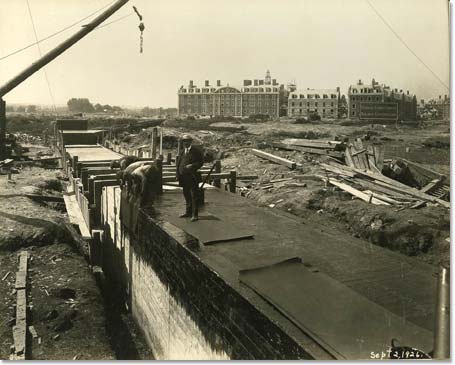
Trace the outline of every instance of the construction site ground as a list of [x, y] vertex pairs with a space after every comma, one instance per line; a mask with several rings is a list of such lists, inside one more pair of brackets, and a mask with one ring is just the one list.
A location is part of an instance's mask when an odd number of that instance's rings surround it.
[[[184, 133], [189, 133], [213, 155], [220, 151], [224, 153], [222, 161], [223, 170], [236, 169], [240, 175], [258, 175], [258, 180], [244, 181], [246, 197], [257, 201], [259, 205], [284, 210], [305, 219], [306, 223], [323, 224], [337, 230], [348, 231], [354, 236], [426, 262], [434, 265], [449, 264], [450, 234], [450, 210], [434, 205], [416, 209], [401, 209], [394, 207], [369, 204], [357, 199], [333, 186], [328, 186], [320, 179], [303, 179], [305, 184], [282, 180], [298, 175], [324, 175], [318, 163], [324, 161], [328, 157], [296, 151], [286, 151], [271, 147], [269, 143], [288, 138], [296, 138], [330, 140], [347, 138], [351, 141], [366, 136], [371, 141], [382, 144], [385, 150], [384, 159], [406, 158], [447, 176], [447, 182], [450, 182], [450, 132], [448, 122], [433, 122], [386, 124], [377, 124], [341, 121], [327, 122], [318, 121], [301, 124], [288, 120], [260, 123], [245, 123], [237, 121], [210, 124], [208, 120], [180, 121], [164, 121], [164, 154], [171, 150], [175, 155], [176, 138]], [[258, 148], [301, 164], [296, 170], [253, 156], [251, 148]], [[124, 136], [126, 146], [135, 147], [148, 143], [149, 128], [141, 132]], [[272, 188], [262, 188], [275, 181]]]
[[[332, 140], [336, 137], [353, 139], [367, 135], [384, 146], [386, 159], [403, 158], [416, 162], [448, 176], [450, 172], [450, 132], [448, 122], [434, 122], [423, 124], [358, 124], [339, 121], [297, 124], [292, 121], [281, 121], [249, 124], [231, 120], [214, 124], [207, 120], [179, 121], [164, 121], [164, 153], [171, 152], [175, 155], [178, 137], [189, 132], [213, 155], [223, 151], [222, 170], [236, 169], [240, 175], [258, 175], [258, 179], [243, 182], [246, 199], [252, 199], [267, 209], [280, 209], [300, 217], [308, 225], [323, 226], [332, 232], [348, 232], [353, 236], [435, 265], [449, 263], [450, 235], [450, 210], [432, 204], [419, 209], [398, 209], [393, 207], [368, 204], [324, 183], [321, 179], [311, 177], [324, 173], [318, 164], [328, 157], [301, 152], [278, 150], [269, 144], [285, 138], [299, 138]], [[13, 342], [12, 329], [14, 322], [14, 280], [17, 267], [17, 254], [23, 249], [30, 251], [29, 284], [30, 325], [34, 326], [41, 340], [40, 345], [34, 339], [30, 348], [30, 359], [100, 359], [151, 359], [152, 355], [122, 305], [113, 300], [109, 286], [96, 280], [83, 254], [84, 249], [67, 227], [69, 222], [63, 203], [39, 202], [23, 195], [28, 194], [62, 196], [62, 186], [65, 182], [60, 170], [25, 166], [8, 181], [7, 175], [0, 175], [0, 314], [0, 359], [8, 359]], [[250, 153], [253, 147], [296, 161], [301, 164], [297, 171], [259, 158]], [[121, 143], [132, 148], [149, 143], [150, 128], [128, 133], [128, 128], [123, 128]], [[272, 181], [289, 178], [297, 174], [310, 177], [293, 185], [293, 180], [274, 182], [272, 188], [262, 189]], [[44, 147], [30, 146], [32, 155]], [[30, 125], [38, 131], [39, 119]], [[25, 129], [21, 132], [26, 136], [34, 133]]]
[[[16, 300], [15, 289], [15, 278], [18, 267], [18, 253], [22, 250], [29, 251], [30, 258], [28, 274], [28, 309], [27, 326], [33, 326], [39, 337], [34, 339], [30, 336], [27, 346], [27, 359], [36, 360], [75, 360], [148, 359], [153, 357], [135, 326], [130, 316], [126, 314], [120, 303], [116, 303], [115, 298], [109, 297], [110, 292], [107, 284], [96, 279], [84, 256], [85, 247], [74, 236], [74, 231], [68, 228], [69, 222], [63, 202], [49, 202], [32, 199], [24, 194], [62, 197], [62, 189], [65, 182], [60, 170], [24, 166], [17, 174], [13, 174], [10, 181], [6, 175], [0, 175], [0, 314], [0, 359], [9, 359], [10, 347], [14, 343], [12, 333]], [[31, 150], [31, 155], [45, 148], [34, 146], [28, 146]]]

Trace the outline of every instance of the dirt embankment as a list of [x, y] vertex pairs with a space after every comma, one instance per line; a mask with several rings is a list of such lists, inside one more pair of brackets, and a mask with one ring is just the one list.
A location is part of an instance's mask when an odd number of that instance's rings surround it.
[[22, 250], [29, 250], [30, 258], [28, 276], [28, 326], [33, 326], [40, 339], [29, 339], [27, 350], [27, 359], [40, 360], [104, 360], [127, 359], [149, 359], [153, 357], [125, 310], [117, 304], [115, 298], [107, 298], [102, 295], [99, 285], [67, 226], [69, 222], [63, 203], [36, 199], [37, 194], [62, 198], [63, 181], [61, 175], [53, 170], [46, 170], [39, 168], [25, 168], [8, 180], [6, 175], [0, 175], [0, 314], [0, 359], [8, 359], [13, 341], [12, 328], [14, 324], [16, 296], [14, 290], [15, 274], [18, 269], [17, 254]]

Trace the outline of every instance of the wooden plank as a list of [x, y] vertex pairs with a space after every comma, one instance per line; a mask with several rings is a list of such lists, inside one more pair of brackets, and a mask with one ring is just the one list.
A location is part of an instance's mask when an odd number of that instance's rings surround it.
[[446, 208], [450, 209], [450, 203], [448, 202], [432, 196], [428, 194], [423, 193], [416, 189], [410, 187], [404, 188], [399, 187], [394, 185], [390, 185], [381, 181], [377, 180], [374, 182], [380, 185], [385, 186], [393, 190], [413, 196], [421, 199], [425, 201], [432, 202], [436, 203]]
[[324, 155], [330, 156], [336, 158], [341, 158], [345, 157], [343, 152], [329, 150], [327, 149], [312, 148], [299, 146], [295, 145], [289, 145], [278, 142], [273, 142], [270, 144], [274, 147], [283, 149], [288, 150], [292, 150], [309, 153], [313, 154]]
[[375, 145], [373, 147], [375, 158], [375, 164], [379, 171], [382, 171], [384, 163], [384, 148], [382, 148], [382, 146]]
[[17, 274], [16, 275], [15, 288], [16, 290], [21, 289], [25, 289], [26, 287], [26, 281], [27, 271], [19, 271], [15, 273]]
[[336, 166], [323, 163], [320, 163], [320, 166], [325, 170], [332, 172], [336, 174], [350, 177], [354, 177], [355, 175], [355, 173], [345, 170], [341, 169]]
[[437, 188], [442, 185], [442, 179], [435, 179], [433, 180], [421, 189], [419, 190], [424, 193], [429, 193]]
[[393, 199], [383, 194], [382, 194], [368, 190], [364, 190], [363, 192], [370, 196], [373, 195], [374, 197], [379, 199], [390, 204], [399, 205], [405, 204], [403, 202]]
[[26, 338], [26, 325], [25, 321], [21, 321], [21, 322], [13, 327], [13, 332], [14, 346], [15, 350], [14, 355], [11, 359], [18, 360], [25, 360]]
[[28, 252], [26, 251], [21, 251], [19, 255], [19, 271], [21, 271], [26, 272], [28, 267]]
[[342, 142], [338, 141], [330, 141], [312, 140], [300, 139], [296, 139], [288, 138], [290, 139], [285, 139], [281, 141], [281, 143], [299, 146], [312, 148], [333, 149], [337, 148], [338, 146], [342, 144]]
[[367, 148], [367, 156], [370, 169], [374, 169], [376, 167], [376, 163], [375, 159], [374, 150], [372, 145], [368, 145]]
[[90, 232], [86, 224], [79, 205], [74, 194], [70, 195], [68, 194], [64, 194], [64, 199], [67, 212], [69, 216], [70, 222], [73, 224], [78, 225], [81, 235], [83, 239], [90, 239], [91, 237]]
[[353, 167], [355, 167], [351, 153], [351, 150], [349, 146], [347, 146], [345, 150], [345, 162], [348, 166]]
[[330, 184], [336, 186], [344, 191], [345, 191], [354, 196], [359, 198], [364, 201], [370, 203], [377, 205], [391, 205], [388, 203], [375, 198], [371, 198], [370, 195], [364, 193], [359, 190], [358, 190], [347, 184], [343, 183], [331, 178], [328, 179], [328, 180]]
[[277, 156], [260, 150], [254, 149], [250, 150], [254, 155], [259, 157], [287, 167], [291, 169], [295, 169], [296, 167], [296, 162]]

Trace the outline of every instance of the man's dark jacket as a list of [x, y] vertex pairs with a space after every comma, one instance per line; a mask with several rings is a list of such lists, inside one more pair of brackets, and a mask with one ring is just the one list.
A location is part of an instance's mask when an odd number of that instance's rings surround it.
[[[184, 148], [181, 154], [180, 154], [176, 168], [176, 173], [179, 184], [181, 186], [186, 182], [190, 181], [193, 179], [198, 182], [199, 180], [197, 170], [202, 167], [203, 163], [203, 156], [201, 150], [195, 146], [191, 146], [191, 147], [187, 154], [185, 154], [185, 150]], [[188, 165], [192, 166], [189, 168], [184, 168]]]

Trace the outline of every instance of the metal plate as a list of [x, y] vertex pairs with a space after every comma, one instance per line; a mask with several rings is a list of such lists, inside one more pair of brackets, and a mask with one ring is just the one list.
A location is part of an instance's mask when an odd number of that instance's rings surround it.
[[309, 271], [299, 259], [294, 258], [273, 265], [255, 269], [240, 271], [240, 281], [252, 289], [270, 303], [306, 333], [312, 337], [338, 359], [371, 359], [371, 354], [386, 354], [390, 347], [392, 338], [397, 339], [400, 344], [419, 349], [427, 353], [433, 349], [433, 333], [417, 326], [390, 312], [323, 273]]
[[253, 238], [254, 234], [250, 228], [242, 227], [238, 225], [223, 221], [213, 215], [205, 213], [205, 214], [199, 216], [199, 220], [195, 222], [191, 222], [189, 218], [168, 217], [167, 220], [174, 225], [180, 228], [197, 239], [204, 244], [210, 244], [227, 241], [244, 239], [249, 238]]

